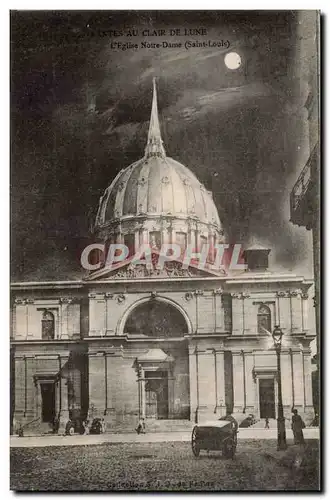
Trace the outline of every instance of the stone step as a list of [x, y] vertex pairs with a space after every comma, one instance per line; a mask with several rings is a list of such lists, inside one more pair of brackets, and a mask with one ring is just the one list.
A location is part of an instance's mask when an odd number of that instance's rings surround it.
[[[188, 420], [166, 420], [146, 419], [145, 422], [146, 428], [146, 432], [156, 433], [163, 432], [181, 432], [189, 431], [193, 428], [193, 423]], [[107, 426], [106, 432], [113, 433], [128, 433], [135, 432], [135, 427], [129, 427], [124, 424], [117, 424], [112, 426], [108, 425]]]
[[53, 434], [53, 428], [52, 424], [44, 422], [40, 422], [40, 419], [39, 421], [31, 423], [31, 424], [24, 426], [23, 430], [24, 434], [24, 436], [37, 436], [42, 435]]

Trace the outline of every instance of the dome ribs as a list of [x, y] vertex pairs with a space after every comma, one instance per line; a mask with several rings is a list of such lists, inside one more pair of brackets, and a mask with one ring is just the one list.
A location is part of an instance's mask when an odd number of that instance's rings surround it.
[[127, 188], [127, 183], [131, 173], [131, 169], [126, 169], [128, 170], [125, 170], [117, 185], [116, 199], [115, 202], [114, 211], [114, 215], [115, 219], [119, 218], [124, 215], [125, 211], [125, 196]]
[[150, 170], [150, 166], [149, 162], [143, 161], [142, 164], [137, 182], [136, 204], [136, 210], [135, 214], [147, 213], [148, 209], [148, 182]]
[[171, 215], [173, 210], [174, 204], [174, 189], [172, 175], [171, 170], [165, 157], [164, 164], [164, 169], [162, 181], [162, 204], [161, 208], [163, 214], [167, 215]]

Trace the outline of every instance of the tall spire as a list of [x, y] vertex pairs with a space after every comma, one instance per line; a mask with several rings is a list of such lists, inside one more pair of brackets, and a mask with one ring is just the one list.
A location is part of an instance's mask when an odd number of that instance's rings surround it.
[[149, 128], [147, 144], [145, 150], [145, 157], [156, 156], [165, 157], [166, 155], [165, 150], [163, 146], [163, 142], [161, 138], [160, 128], [158, 114], [157, 97], [156, 82], [154, 77], [153, 80], [153, 96], [151, 114]]

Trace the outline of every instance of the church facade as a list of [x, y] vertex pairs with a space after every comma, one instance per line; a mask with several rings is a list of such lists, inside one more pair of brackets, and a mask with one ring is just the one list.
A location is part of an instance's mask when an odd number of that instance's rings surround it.
[[[213, 248], [224, 243], [224, 232], [212, 196], [189, 169], [167, 156], [162, 142], [158, 117], [156, 88], [154, 83], [151, 119], [144, 157], [119, 173], [101, 197], [94, 229], [95, 238], [108, 250], [115, 243], [128, 247], [128, 259], [110, 267], [101, 263], [84, 279], [73, 281], [12, 283], [11, 376], [11, 415], [14, 429], [21, 425], [43, 431], [58, 419], [62, 430], [70, 418], [103, 417], [109, 431], [133, 429], [140, 416], [150, 422], [211, 420], [225, 414], [228, 409], [237, 414], [253, 414], [258, 418], [277, 418], [278, 382], [276, 355], [271, 334], [276, 324], [284, 331], [281, 355], [282, 389], [284, 412], [289, 419], [294, 406], [309, 423], [313, 416], [310, 342], [315, 338], [314, 314], [309, 295], [312, 281], [290, 274], [271, 273], [268, 269], [269, 250], [258, 246], [244, 250], [245, 268], [236, 272], [217, 270], [211, 264], [202, 268], [194, 264], [183, 266], [180, 258], [169, 260], [164, 266], [136, 264], [133, 257], [142, 245], [151, 248], [153, 258], [164, 244], [176, 243], [183, 252], [189, 247], [201, 253], [206, 246]], [[208, 254], [208, 264], [215, 257]]]

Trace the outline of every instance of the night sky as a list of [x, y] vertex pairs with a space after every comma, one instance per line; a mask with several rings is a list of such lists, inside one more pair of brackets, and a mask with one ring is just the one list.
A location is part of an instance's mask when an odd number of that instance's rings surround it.
[[[289, 222], [289, 196], [295, 180], [308, 157], [307, 115], [303, 108], [307, 93], [307, 75], [302, 73], [297, 46], [297, 14], [290, 12], [237, 13], [155, 12], [11, 12], [11, 239], [12, 261], [11, 272], [13, 280], [66, 279], [78, 278], [84, 275], [80, 265], [80, 254], [85, 245], [93, 241], [89, 235], [89, 228], [96, 214], [99, 198], [119, 170], [143, 156], [150, 114], [153, 76], [157, 76], [158, 102], [164, 144], [167, 154], [190, 168], [213, 194], [229, 242], [246, 244], [257, 243], [271, 247], [273, 269], [292, 271], [312, 277], [311, 233]], [[116, 50], [111, 48], [111, 41], [141, 43], [142, 37], [111, 37], [109, 30], [196, 28], [207, 29], [207, 36], [188, 37], [192, 40], [230, 40], [230, 48], [217, 48]], [[243, 63], [238, 70], [229, 70], [224, 63], [224, 55], [231, 51], [239, 52]], [[178, 37], [149, 37], [147, 42], [178, 41]]]

